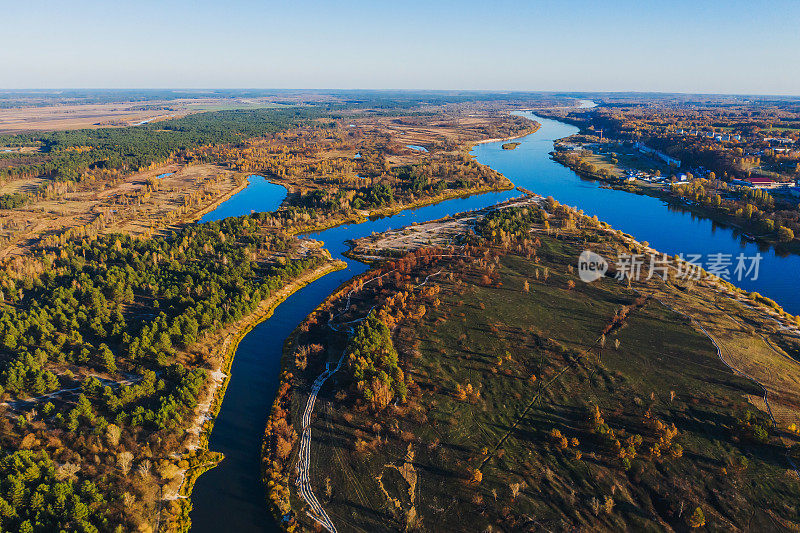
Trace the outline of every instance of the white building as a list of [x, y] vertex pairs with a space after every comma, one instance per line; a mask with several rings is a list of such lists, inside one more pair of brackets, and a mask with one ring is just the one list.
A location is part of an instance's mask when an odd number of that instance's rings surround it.
[[673, 165], [676, 167], [681, 167], [681, 161], [655, 149], [649, 147], [637, 141], [632, 144], [641, 152], [658, 158], [665, 162], [669, 165]]

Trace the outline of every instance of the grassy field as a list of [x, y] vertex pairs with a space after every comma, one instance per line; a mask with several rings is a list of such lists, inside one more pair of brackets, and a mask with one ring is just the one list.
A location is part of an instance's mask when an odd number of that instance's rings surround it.
[[[469, 261], [443, 260], [379, 288], [358, 292], [347, 317], [363, 315], [395, 290], [406, 290], [436, 270], [436, 296], [420, 292], [392, 335], [410, 384], [408, 402], [396, 402], [377, 412], [358, 398], [343, 373], [321, 391], [313, 427], [312, 486], [339, 531], [392, 531], [405, 528], [430, 531], [642, 530], [688, 530], [703, 521], [707, 530], [794, 530], [800, 523], [800, 484], [786, 457], [786, 446], [797, 443], [797, 435], [779, 429], [796, 420], [797, 362], [764, 331], [764, 313], [705, 285], [691, 291], [661, 282], [627, 287], [611, 277], [586, 285], [569, 268], [584, 245], [566, 234], [558, 238], [542, 234], [535, 258], [509, 253]], [[720, 345], [725, 361], [759, 377], [780, 376], [768, 384], [780, 427], [772, 429], [760, 385], [735, 373], [719, 359], [712, 337]], [[312, 325], [286, 347], [320, 340], [323, 334]], [[302, 384], [293, 398], [294, 421], [306, 405]], [[346, 339], [339, 338], [326, 346], [328, 357], [338, 357]], [[428, 312], [416, 319], [413, 305], [424, 305]], [[306, 372], [313, 377], [321, 369], [319, 361]], [[303, 509], [303, 502], [293, 494], [293, 509]], [[683, 312], [702, 321], [706, 334]], [[314, 524], [301, 513], [297, 517], [310, 529]], [[608, 253], [607, 242], [594, 245]], [[492, 271], [489, 284], [482, 275]]]
[[658, 170], [662, 176], [668, 176], [676, 172], [675, 170], [659, 161], [639, 153], [631, 148], [625, 148], [618, 146], [609, 149], [616, 155], [618, 163], [613, 163], [611, 153], [603, 153], [589, 152], [582, 158], [595, 165], [599, 169], [605, 168], [612, 176], [620, 178], [625, 175], [625, 171], [629, 169], [642, 171], [648, 173], [653, 173]]
[[[69, 231], [112, 232], [122, 232], [140, 235], [195, 218], [196, 214], [218, 203], [245, 183], [245, 173], [239, 173], [211, 164], [193, 165], [169, 165], [129, 175], [111, 184], [103, 183], [64, 184], [62, 193], [56, 198], [37, 199], [20, 208], [0, 210], [0, 257], [19, 256], [43, 238], [62, 235]], [[15, 180], [3, 186], [3, 192], [18, 192], [34, 188], [44, 181], [40, 178]]]
[[115, 126], [119, 127], [140, 125], [138, 124], [182, 116], [196, 112], [273, 107], [279, 106], [265, 98], [210, 98], [163, 100], [150, 100], [145, 106], [140, 102], [126, 102], [95, 104], [70, 104], [35, 107], [16, 107], [0, 109], [0, 133], [17, 133], [35, 131], [52, 131]]

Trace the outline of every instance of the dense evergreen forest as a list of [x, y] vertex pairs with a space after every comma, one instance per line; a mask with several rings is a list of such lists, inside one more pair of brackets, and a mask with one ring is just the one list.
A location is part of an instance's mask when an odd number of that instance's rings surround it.
[[[155, 163], [162, 163], [182, 153], [205, 145], [236, 142], [248, 138], [277, 132], [318, 116], [323, 112], [322, 108], [299, 107], [295, 108], [236, 110], [202, 113], [165, 121], [124, 128], [106, 128], [34, 133], [0, 136], [0, 146], [38, 146], [41, 151], [28, 155], [14, 155], [14, 161], [0, 170], [0, 180], [16, 176], [49, 178], [62, 181], [68, 180], [79, 181], [89, 170], [102, 169], [119, 172], [139, 170]], [[28, 163], [26, 159], [35, 160]]]
[[[10, 267], [1, 275], [2, 305], [0, 312], [0, 380], [4, 396], [19, 413], [16, 419], [1, 417], [0, 428], [5, 452], [0, 452], [0, 522], [3, 531], [112, 530], [118, 525], [127, 530], [149, 513], [143, 502], [153, 502], [152, 491], [171, 476], [158, 468], [168, 468], [165, 455], [180, 443], [207, 379], [208, 360], [191, 347], [199, 340], [252, 312], [259, 303], [303, 272], [325, 261], [320, 254], [289, 260], [290, 239], [277, 230], [271, 214], [260, 214], [191, 226], [171, 236], [140, 240], [124, 235], [109, 235], [44, 251], [24, 262], [18, 271]], [[19, 399], [34, 396], [30, 403]]]

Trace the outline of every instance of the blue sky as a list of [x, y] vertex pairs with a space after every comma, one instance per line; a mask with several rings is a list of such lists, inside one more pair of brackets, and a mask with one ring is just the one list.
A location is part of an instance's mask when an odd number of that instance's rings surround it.
[[778, 94], [800, 94], [800, 1], [618, 1], [538, 0], [495, 1], [307, 1], [281, 2], [240, 0], [216, 1], [58, 1], [16, 2], [0, 1], [0, 88], [99, 87], [103, 88], [166, 87], [195, 88], [383, 88], [613, 91], [617, 90]]

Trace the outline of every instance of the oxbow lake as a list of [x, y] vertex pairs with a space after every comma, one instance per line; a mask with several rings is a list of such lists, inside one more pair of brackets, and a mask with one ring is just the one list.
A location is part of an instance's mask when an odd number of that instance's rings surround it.
[[248, 179], [248, 184], [244, 189], [222, 203], [216, 208], [203, 216], [199, 221], [201, 223], [249, 214], [253, 212], [267, 212], [277, 210], [287, 195], [287, 191], [285, 187], [270, 182], [262, 176], [252, 174]]
[[[210, 449], [224, 453], [226, 457], [219, 466], [200, 476], [193, 491], [192, 531], [197, 532], [235, 531], [240, 532], [278, 531], [267, 510], [265, 494], [260, 478], [260, 450], [265, 423], [278, 386], [282, 343], [302, 320], [342, 283], [366, 270], [367, 266], [341, 255], [348, 249], [347, 240], [490, 205], [519, 195], [515, 190], [478, 195], [402, 212], [393, 216], [309, 234], [311, 238], [322, 240], [333, 256], [347, 262], [348, 268], [328, 275], [299, 290], [277, 307], [273, 316], [253, 329], [239, 344], [232, 366], [232, 376], [210, 439]], [[477, 160], [506, 175], [514, 184], [581, 209], [667, 254], [716, 253], [755, 255], [760, 249], [754, 243], [746, 241], [736, 232], [669, 206], [660, 199], [602, 188], [599, 183], [582, 178], [550, 158], [554, 140], [576, 133], [576, 127], [527, 112], [520, 114], [541, 123], [539, 131], [517, 140], [522, 143], [514, 150], [502, 150], [503, 141], [478, 145], [471, 151]], [[763, 255], [758, 279], [736, 283], [749, 291], [757, 291], [775, 300], [791, 313], [800, 314], [800, 256], [780, 257], [770, 250], [760, 250]], [[285, 197], [286, 189], [253, 175], [249, 186], [202, 218], [201, 222], [277, 208]], [[581, 107], [591, 107], [591, 103], [584, 102]], [[335, 384], [336, 375], [329, 382]]]

